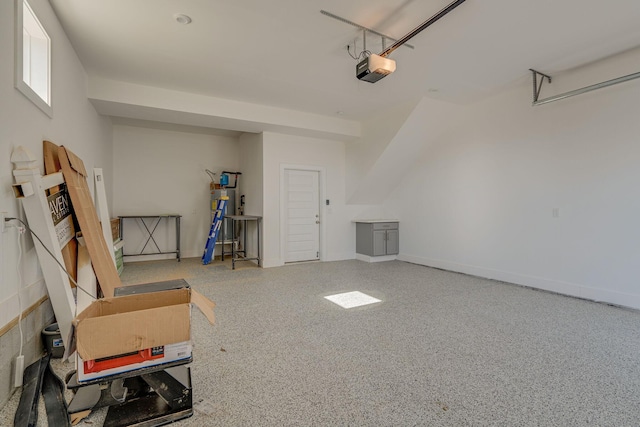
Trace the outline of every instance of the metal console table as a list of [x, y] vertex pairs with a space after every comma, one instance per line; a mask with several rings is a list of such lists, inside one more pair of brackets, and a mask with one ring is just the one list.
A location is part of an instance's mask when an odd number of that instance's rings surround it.
[[[262, 218], [261, 216], [247, 215], [226, 215], [223, 220], [223, 227], [224, 235], [227, 235], [226, 230], [228, 222], [230, 219], [232, 229], [235, 233], [236, 223], [242, 223], [244, 227], [243, 232], [244, 236], [243, 241], [243, 245], [241, 250], [237, 250], [234, 244], [231, 245], [231, 252], [225, 252], [223, 245], [221, 253], [221, 260], [224, 261], [224, 255], [231, 255], [232, 263], [232, 269], [235, 269], [235, 261], [246, 261], [257, 260], [259, 266], [261, 266], [260, 249], [260, 223]], [[250, 221], [256, 223], [257, 257], [247, 257], [247, 222]]]
[[[180, 227], [181, 215], [173, 214], [166, 214], [162, 215], [132, 215], [118, 216], [120, 223], [120, 238], [124, 240], [124, 219], [133, 219], [142, 224], [147, 233], [146, 237], [147, 239], [143, 247], [139, 253], [135, 253], [123, 254], [123, 257], [132, 256], [140, 256], [164, 254], [175, 254], [177, 261], [181, 261], [180, 252]], [[154, 234], [162, 219], [166, 219], [168, 222], [171, 218], [175, 220], [176, 241], [176, 249], [172, 251], [162, 251], [154, 238]], [[151, 241], [158, 251], [144, 253], [144, 251]], [[145, 222], [145, 219], [151, 219], [149, 223]]]

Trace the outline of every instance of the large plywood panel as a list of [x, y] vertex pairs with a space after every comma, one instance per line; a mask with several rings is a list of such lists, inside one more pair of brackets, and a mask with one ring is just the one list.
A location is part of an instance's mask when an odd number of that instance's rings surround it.
[[110, 250], [105, 242], [100, 224], [87, 182], [87, 172], [81, 159], [65, 147], [61, 146], [58, 151], [60, 163], [79, 225], [83, 236], [100, 286], [105, 297], [113, 297], [115, 288], [122, 285], [114, 264], [111, 258]]

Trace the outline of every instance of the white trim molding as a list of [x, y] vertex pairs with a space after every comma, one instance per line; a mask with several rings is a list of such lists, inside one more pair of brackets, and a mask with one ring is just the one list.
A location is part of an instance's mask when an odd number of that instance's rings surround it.
[[450, 271], [457, 272], [529, 287], [598, 302], [603, 302], [636, 309], [640, 309], [640, 295], [624, 293], [612, 290], [599, 288], [541, 277], [525, 275], [517, 273], [492, 269], [478, 266], [462, 264], [444, 260], [431, 259], [403, 254], [399, 254], [399, 260]]
[[320, 261], [326, 261], [327, 257], [326, 244], [326, 237], [327, 231], [325, 225], [327, 216], [325, 204], [323, 202], [326, 198], [326, 168], [322, 166], [290, 164], [281, 164], [280, 165], [279, 194], [280, 200], [279, 218], [280, 220], [280, 265], [284, 265], [284, 260], [286, 259], [285, 252], [286, 232], [285, 228], [286, 222], [284, 213], [286, 209], [285, 202], [285, 194], [284, 181], [285, 171], [289, 170], [314, 171], [319, 173], [319, 197], [320, 221]]
[[[49, 117], [53, 119], [52, 94], [52, 41], [51, 37], [30, 5], [26, 0], [15, 0], [15, 44], [14, 63], [15, 67], [14, 72], [14, 87], [19, 91]], [[24, 64], [24, 7], [28, 8], [33, 16], [37, 24], [40, 28], [47, 39], [47, 67], [46, 71], [47, 85], [47, 100], [45, 100], [28, 84], [23, 80]]]

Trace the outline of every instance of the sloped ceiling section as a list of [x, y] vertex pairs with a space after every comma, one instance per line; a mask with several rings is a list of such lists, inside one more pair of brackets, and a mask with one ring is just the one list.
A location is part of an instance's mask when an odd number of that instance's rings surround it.
[[391, 143], [420, 101], [419, 99], [394, 106], [379, 112], [363, 122], [362, 131], [362, 138], [346, 145], [346, 162], [347, 166], [346, 177], [346, 193], [348, 201], [356, 193], [377, 161]]
[[[347, 202], [353, 204], [376, 204], [386, 199], [390, 192], [400, 184], [406, 173], [422, 155], [429, 145], [440, 140], [441, 136], [454, 127], [456, 118], [455, 112], [466, 107], [426, 98], [422, 98], [408, 114], [405, 119], [396, 130], [395, 135], [388, 142], [370, 167], [366, 168], [363, 174], [358, 177], [352, 177], [355, 181], [352, 185]], [[358, 154], [352, 151], [347, 162], [350, 166], [358, 162]], [[366, 135], [369, 130], [364, 130]], [[362, 149], [367, 150], [365, 145]]]

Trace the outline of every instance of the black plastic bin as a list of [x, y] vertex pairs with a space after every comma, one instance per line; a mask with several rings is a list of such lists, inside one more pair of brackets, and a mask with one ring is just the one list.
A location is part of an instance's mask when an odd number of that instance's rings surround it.
[[42, 340], [46, 351], [54, 358], [62, 358], [65, 350], [64, 345], [59, 328], [57, 323], [53, 323], [43, 329], [42, 334]]

